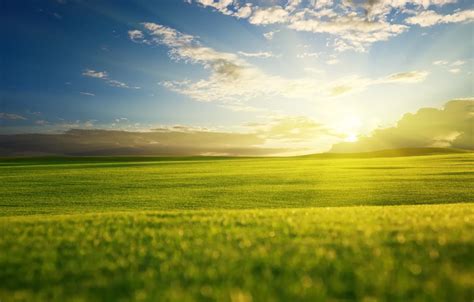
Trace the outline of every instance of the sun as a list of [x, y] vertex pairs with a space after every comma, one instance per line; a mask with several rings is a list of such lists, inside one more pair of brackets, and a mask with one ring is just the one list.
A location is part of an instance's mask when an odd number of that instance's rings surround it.
[[362, 125], [362, 121], [361, 120], [358, 116], [354, 115], [349, 115], [339, 120], [337, 125], [335, 128], [344, 138], [345, 143], [346, 142], [356, 142], [358, 139], [360, 133], [360, 129]]
[[358, 139], [358, 135], [355, 133], [349, 133], [345, 139], [346, 142], [356, 142]]

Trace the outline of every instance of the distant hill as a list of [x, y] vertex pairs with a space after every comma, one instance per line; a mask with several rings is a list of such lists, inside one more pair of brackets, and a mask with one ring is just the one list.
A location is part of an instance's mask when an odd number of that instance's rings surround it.
[[397, 157], [416, 156], [439, 155], [447, 154], [464, 153], [469, 153], [474, 152], [469, 150], [456, 149], [452, 148], [397, 148], [399, 149], [394, 149], [375, 151], [370, 152], [352, 153], [331, 153], [333, 152], [316, 154], [306, 155], [302, 157], [332, 158], [365, 158], [388, 157]]

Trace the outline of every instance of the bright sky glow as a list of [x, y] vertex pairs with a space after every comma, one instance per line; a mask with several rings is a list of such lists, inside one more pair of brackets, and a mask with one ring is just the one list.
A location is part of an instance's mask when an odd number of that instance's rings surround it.
[[262, 140], [254, 145], [265, 148], [291, 148], [286, 154], [328, 151], [337, 142], [353, 142], [377, 128], [393, 126], [405, 113], [428, 107], [440, 108], [449, 100], [473, 97], [473, 36], [474, 4], [466, 0], [337, 1], [331, 0], [202, 0], [126, 1], [51, 0], [23, 2], [8, 1], [0, 13], [2, 28], [2, 68], [0, 116], [1, 133], [58, 133], [72, 129], [109, 129], [135, 131], [149, 131], [156, 128], [184, 131], [250, 133]]

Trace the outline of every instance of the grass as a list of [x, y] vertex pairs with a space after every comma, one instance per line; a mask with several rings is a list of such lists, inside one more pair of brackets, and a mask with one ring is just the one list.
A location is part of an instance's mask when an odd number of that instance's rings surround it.
[[217, 159], [207, 158], [53, 158], [7, 159], [0, 161], [0, 301], [11, 301], [320, 301], [470, 301], [474, 296], [474, 209], [473, 204], [474, 156], [470, 152], [439, 155], [406, 157], [346, 158], [322, 158], [318, 157]]
[[0, 215], [93, 213], [106, 211], [149, 210], [284, 208], [365, 205], [387, 205], [474, 202], [471, 185], [474, 175], [474, 157], [472, 153], [450, 155], [380, 158], [323, 159], [307, 157], [296, 158], [222, 159], [203, 158], [171, 159], [135, 158], [55, 158], [0, 161], [0, 205], [3, 210]]

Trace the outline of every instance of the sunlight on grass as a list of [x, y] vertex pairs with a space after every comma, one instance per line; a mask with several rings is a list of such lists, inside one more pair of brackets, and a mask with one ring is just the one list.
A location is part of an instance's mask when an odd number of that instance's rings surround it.
[[473, 284], [471, 255], [474, 241], [474, 209], [471, 204], [376, 207], [358, 207], [258, 210], [215, 210], [171, 212], [147, 211], [78, 215], [32, 216], [0, 219], [4, 233], [0, 245], [1, 286], [0, 297], [16, 297], [20, 300], [29, 301], [37, 299], [62, 301], [66, 296], [75, 295], [78, 301], [129, 299], [141, 301], [172, 300], [188, 301], [209, 299], [219, 301], [230, 300], [237, 292], [247, 295], [256, 301], [291, 300], [324, 301], [330, 299], [384, 300], [465, 301], [471, 298]]
[[376, 301], [469, 301], [474, 287], [472, 253], [474, 246], [474, 197], [471, 185], [474, 175], [472, 154], [380, 158], [328, 158], [313, 156], [294, 158], [225, 159], [197, 158], [177, 159], [131, 158], [33, 159], [5, 160], [0, 162], [0, 205], [2, 209], [0, 220], [0, 301], [63, 301], [74, 295], [76, 301], [208, 301], [324, 301], [347, 300]]

